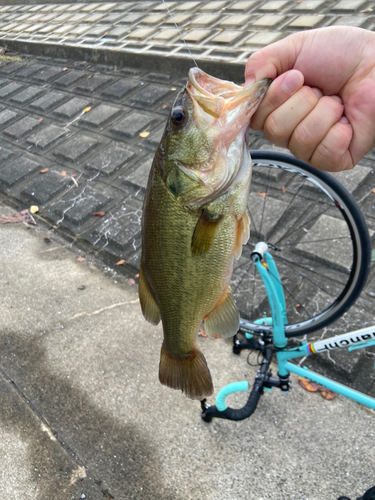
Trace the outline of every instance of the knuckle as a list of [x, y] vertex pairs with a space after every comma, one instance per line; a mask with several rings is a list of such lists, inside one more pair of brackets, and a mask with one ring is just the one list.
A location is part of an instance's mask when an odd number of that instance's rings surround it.
[[302, 123], [300, 123], [295, 129], [292, 136], [291, 142], [306, 147], [307, 143], [309, 145], [313, 142], [313, 138], [311, 130], [309, 127]]
[[267, 139], [272, 141], [275, 144], [281, 146], [287, 144], [289, 137], [286, 137], [285, 130], [280, 124], [275, 115], [275, 113], [271, 113], [266, 120], [264, 126], [264, 134]]
[[319, 99], [317, 95], [311, 88], [307, 86], [303, 86], [299, 91], [300, 96], [307, 105], [307, 107], [312, 109], [317, 103]]
[[348, 143], [349, 136], [343, 139], [341, 124], [337, 124], [332, 127], [325, 137], [316, 148], [312, 157], [312, 165], [317, 168], [329, 171], [339, 171], [348, 168], [348, 153], [349, 141]]
[[334, 98], [330, 96], [325, 96], [321, 98], [321, 105], [324, 106], [325, 112], [329, 112], [333, 115], [342, 114], [342, 111], [344, 106], [339, 101]]

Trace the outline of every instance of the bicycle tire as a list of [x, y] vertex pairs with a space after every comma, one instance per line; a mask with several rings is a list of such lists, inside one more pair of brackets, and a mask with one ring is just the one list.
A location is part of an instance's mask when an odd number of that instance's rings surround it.
[[[368, 230], [363, 215], [352, 195], [330, 174], [316, 170], [308, 164], [288, 154], [272, 151], [256, 150], [251, 152], [253, 163], [253, 176], [249, 200], [250, 226], [250, 238], [239, 261], [235, 263], [231, 286], [247, 330], [251, 328], [253, 332], [271, 332], [272, 326], [254, 324], [255, 319], [271, 315], [265, 289], [250, 258], [250, 254], [258, 241], [266, 241], [279, 247], [281, 251], [270, 251], [275, 259], [286, 296], [288, 323], [285, 328], [287, 338], [305, 335], [328, 325], [344, 314], [359, 296], [367, 279], [370, 268], [371, 246]], [[270, 211], [270, 216], [266, 216], [266, 206]]]

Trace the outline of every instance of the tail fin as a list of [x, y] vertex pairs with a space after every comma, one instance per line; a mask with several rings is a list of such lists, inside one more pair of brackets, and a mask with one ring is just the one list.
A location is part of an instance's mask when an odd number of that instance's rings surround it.
[[213, 386], [211, 376], [205, 359], [201, 351], [197, 348], [184, 358], [177, 358], [170, 356], [162, 345], [161, 352], [161, 356], [159, 368], [159, 379], [162, 384], [174, 389], [179, 389], [186, 394], [186, 396], [192, 399], [201, 400], [212, 395], [213, 391]]

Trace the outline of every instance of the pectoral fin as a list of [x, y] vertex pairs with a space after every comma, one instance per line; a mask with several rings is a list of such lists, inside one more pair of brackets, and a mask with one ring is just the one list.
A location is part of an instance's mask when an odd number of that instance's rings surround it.
[[246, 211], [242, 218], [238, 222], [236, 241], [234, 251], [235, 258], [238, 260], [242, 253], [242, 246], [246, 244], [249, 238], [250, 234], [250, 218], [248, 212]]
[[239, 322], [240, 316], [233, 296], [229, 286], [227, 291], [213, 310], [205, 319], [205, 332], [211, 337], [216, 338], [218, 335], [223, 338], [231, 337], [237, 333], [239, 326]]
[[206, 210], [203, 210], [202, 214], [198, 221], [193, 234], [191, 245], [191, 249], [193, 254], [201, 254], [207, 251], [211, 246], [215, 237], [222, 216], [214, 217]]
[[156, 326], [160, 321], [161, 317], [159, 308], [156, 303], [146, 279], [141, 265], [140, 269], [139, 280], [139, 296], [143, 315], [147, 321]]

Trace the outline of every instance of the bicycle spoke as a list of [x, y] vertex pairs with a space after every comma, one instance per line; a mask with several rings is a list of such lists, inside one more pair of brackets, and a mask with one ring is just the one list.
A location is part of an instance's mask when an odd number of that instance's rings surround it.
[[[294, 201], [299, 193], [299, 192], [304, 185], [305, 184], [305, 180], [304, 178], [303, 182], [298, 189], [289, 203], [281, 216], [275, 224], [275, 227], [271, 229], [265, 238], [267, 242], [268, 241], [274, 229], [278, 227], [285, 215], [288, 211]], [[292, 183], [294, 179], [298, 174], [294, 174], [292, 178], [288, 183], [288, 184]]]
[[[285, 285], [285, 283], [282, 283], [280, 279], [279, 281], [276, 276], [272, 273], [269, 271], [272, 277], [282, 285], [283, 289], [287, 291], [288, 295], [292, 297], [297, 305], [298, 302], [299, 304], [299, 300]], [[307, 309], [302, 303], [301, 305], [302, 309], [304, 312], [307, 318], [309, 318], [311, 315], [309, 311]], [[287, 263], [285, 261], [279, 258], [276, 260], [282, 260], [282, 261], [285, 265]], [[304, 277], [302, 274], [298, 273], [296, 274], [300, 274], [303, 278]], [[284, 298], [287, 299], [287, 297]]]
[[260, 225], [260, 231], [258, 234], [260, 235], [262, 230], [264, 215], [266, 203], [268, 193], [270, 176], [271, 171], [269, 169], [268, 173], [268, 177], [267, 180], [266, 189], [264, 193], [264, 200], [262, 210], [261, 220]]
[[305, 222], [297, 228], [293, 230], [293, 231], [279, 238], [276, 243], [273, 244], [278, 245], [283, 238], [289, 237], [300, 229], [309, 224], [313, 221], [320, 217], [322, 215], [323, 215], [333, 207], [328, 207], [327, 209], [322, 212], [321, 212], [307, 221]]
[[342, 240], [345, 239], [350, 240], [350, 236], [342, 236], [340, 237], [335, 237], [322, 239], [312, 240], [306, 240], [302, 242], [292, 243], [286, 243], [285, 245], [290, 247], [294, 245], [295, 246], [296, 246], [300, 244], [312, 243], [316, 243], [330, 241]]
[[295, 272], [300, 276], [308, 281], [318, 288], [320, 290], [325, 293], [329, 295], [326, 290], [317, 283], [310, 278], [309, 278], [304, 274], [297, 270], [296, 267], [299, 267], [294, 263], [290, 263], [286, 260], [279, 257], [274, 256], [276, 260], [280, 260], [285, 265], [291, 269]]

